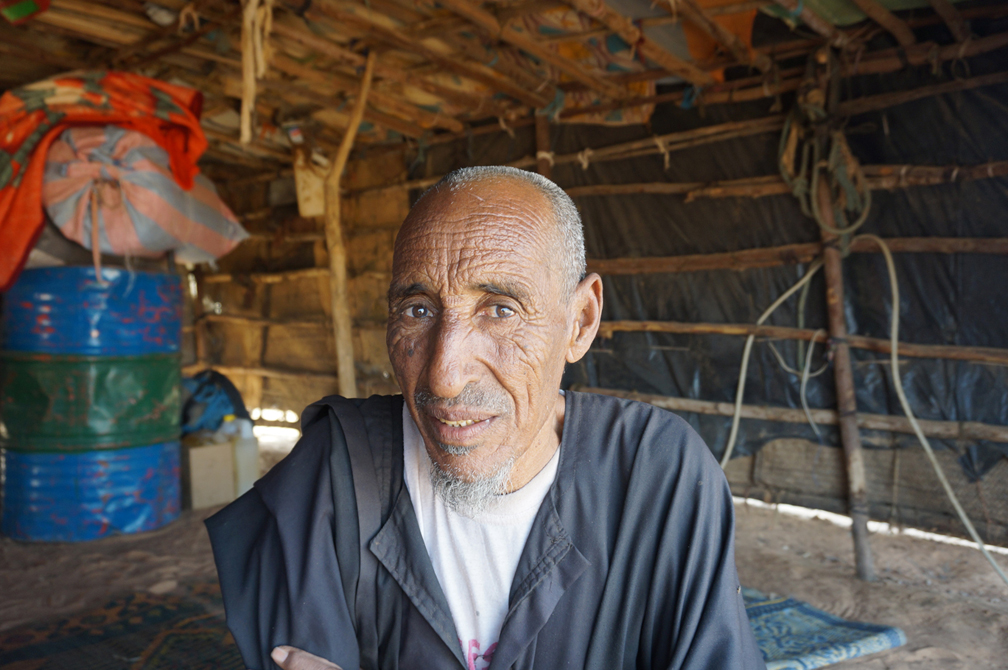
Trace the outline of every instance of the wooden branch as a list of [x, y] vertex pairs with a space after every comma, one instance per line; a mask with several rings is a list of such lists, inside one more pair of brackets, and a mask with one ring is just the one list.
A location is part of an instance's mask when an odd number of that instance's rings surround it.
[[607, 6], [603, 0], [567, 0], [568, 4], [605, 25], [644, 57], [696, 86], [706, 86], [715, 82], [709, 73], [703, 71], [666, 50], [649, 38], [629, 19]]
[[237, 366], [202, 363], [198, 363], [188, 366], [184, 366], [182, 370], [184, 375], [191, 375], [207, 368], [213, 369], [227, 376], [234, 375], [256, 375], [264, 377], [323, 381], [338, 382], [338, 375], [334, 373], [328, 373], [274, 367], [261, 367]]
[[[687, 203], [702, 198], [747, 197], [754, 198], [791, 193], [782, 178], [778, 174], [709, 183], [697, 182], [665, 182], [587, 185], [565, 189], [570, 197], [648, 194], [671, 195], [685, 195]], [[868, 165], [862, 166], [868, 187], [872, 190], [883, 190], [932, 185], [1008, 176], [1008, 160], [970, 166], [950, 166]]]
[[833, 46], [842, 49], [851, 45], [851, 39], [843, 32], [838, 30], [830, 23], [807, 7], [799, 0], [775, 0], [777, 4], [784, 8], [793, 16], [800, 19], [804, 24], [823, 37]]
[[915, 43], [916, 39], [912, 31], [904, 21], [896, 16], [876, 0], [852, 0], [855, 5], [863, 11], [866, 15], [884, 28], [893, 35], [901, 46], [906, 47]]
[[953, 6], [950, 0], [929, 0], [932, 7], [949, 29], [953, 36], [956, 42], [965, 42], [971, 35], [965, 20], [958, 10]]
[[[735, 411], [733, 403], [644, 394], [623, 390], [575, 386], [572, 390], [638, 400], [672, 411], [731, 417]], [[918, 419], [921, 429], [927, 437], [944, 440], [989, 441], [1003, 443], [1008, 442], [1008, 426], [981, 423]], [[742, 405], [741, 418], [800, 424], [806, 424], [808, 420], [803, 410], [798, 409], [770, 406]], [[857, 426], [862, 429], [910, 434], [914, 432], [908, 419], [899, 416], [857, 413]], [[833, 410], [813, 409], [809, 412], [818, 425], [838, 425], [837, 413]]]
[[969, 90], [980, 87], [1000, 84], [1008, 82], [1008, 71], [1006, 71], [917, 88], [907, 91], [900, 91], [872, 96], [844, 102], [838, 105], [838, 114], [854, 116], [853, 115], [906, 103], [924, 98], [947, 93]]
[[[763, 338], [811, 341], [827, 343], [832, 340], [826, 333], [812, 329], [748, 324], [690, 323], [670, 321], [602, 321], [598, 332], [599, 337], [610, 338], [617, 332], [643, 332], [679, 334], [744, 336], [752, 335]], [[931, 345], [900, 342], [898, 348], [900, 355], [913, 358], [942, 359], [1001, 365], [1008, 365], [1008, 349], [951, 345]], [[890, 340], [856, 335], [847, 335], [846, 342], [849, 347], [885, 354], [891, 353]]]
[[242, 284], [250, 282], [265, 284], [270, 284], [303, 279], [312, 279], [329, 275], [329, 269], [319, 267], [273, 272], [257, 272], [244, 274], [238, 273], [221, 273], [204, 275], [201, 280], [207, 283], [237, 283]]
[[[295, 96], [325, 108], [329, 108], [345, 103], [345, 97], [338, 95], [328, 95], [319, 91], [318, 88], [308, 88], [292, 81], [282, 81], [271, 79], [264, 79], [257, 83], [261, 88], [284, 93], [289, 96]], [[369, 106], [365, 111], [365, 119], [370, 122], [398, 132], [403, 135], [416, 139], [422, 136], [427, 130], [421, 123], [421, 118], [411, 118], [412, 122], [395, 115], [381, 111]], [[396, 109], [404, 116], [408, 114], [415, 117], [408, 109], [400, 107]], [[285, 62], [276, 67], [286, 72], [289, 68]], [[278, 54], [276, 60], [281, 62], [283, 54]]]
[[540, 94], [526, 90], [500, 73], [487, 66], [461, 59], [454, 55], [440, 53], [420, 41], [414, 39], [398, 28], [372, 21], [365, 13], [357, 11], [353, 5], [342, 5], [338, 7], [329, 3], [315, 3], [307, 13], [310, 18], [327, 17], [351, 25], [364, 32], [366, 37], [373, 37], [399, 48], [415, 53], [449, 71], [482, 83], [495, 91], [499, 91], [530, 105], [542, 107], [552, 102]]
[[[455, 104], [468, 108], [478, 107], [484, 104], [490, 104], [486, 96], [479, 96], [437, 84], [424, 77], [412, 76], [401, 68], [378, 64], [376, 71], [376, 76], [419, 89]], [[319, 53], [356, 68], [364, 67], [366, 59], [363, 55], [345, 48], [331, 41], [283, 23], [275, 23], [274, 32], [297, 42]]]
[[[372, 91], [368, 98], [371, 102], [388, 110], [392, 115], [400, 117], [421, 128], [442, 127], [459, 132], [464, 128], [459, 121], [448, 116], [427, 111], [403, 101], [399, 97], [378, 91]], [[349, 92], [353, 95], [359, 91], [360, 84], [354, 79], [337, 71], [331, 70], [324, 72], [299, 63], [285, 53], [278, 53], [274, 56], [273, 67], [281, 72], [329, 89], [335, 87]], [[380, 123], [375, 115], [366, 109], [365, 116], [369, 121]]]
[[[695, 0], [676, 0], [676, 11], [681, 12], [683, 17], [701, 30], [733, 56], [738, 63], [752, 66], [763, 72], [768, 72], [774, 63], [766, 54], [754, 51], [748, 47], [734, 34], [712, 18], [705, 9], [700, 7]], [[671, 4], [662, 2], [662, 6], [671, 13], [673, 9]]]
[[349, 124], [325, 180], [325, 222], [326, 242], [329, 259], [329, 275], [333, 324], [340, 394], [348, 398], [357, 398], [356, 379], [352, 333], [352, 322], [347, 283], [347, 260], [340, 217], [342, 205], [340, 182], [360, 124], [363, 119], [376, 65], [377, 54], [372, 50], [368, 55], [359, 94], [353, 108]]
[[[823, 247], [822, 242], [811, 242], [719, 253], [682, 255], [666, 257], [631, 257], [588, 260], [588, 271], [606, 275], [631, 275], [655, 273], [673, 273], [718, 270], [741, 270], [807, 263], [821, 255]], [[970, 253], [998, 255], [1008, 255], [1008, 238], [885, 238], [893, 253], [939, 253], [943, 254]], [[852, 253], [877, 253], [877, 249], [870, 240], [854, 240], [849, 247]]]
[[504, 41], [549, 64], [593, 90], [608, 97], [619, 99], [627, 97], [627, 91], [602, 77], [591, 74], [579, 64], [561, 55], [549, 47], [539, 43], [526, 32], [520, 31], [511, 23], [501, 24], [495, 16], [468, 0], [440, 0], [439, 4], [462, 16], [494, 37]]

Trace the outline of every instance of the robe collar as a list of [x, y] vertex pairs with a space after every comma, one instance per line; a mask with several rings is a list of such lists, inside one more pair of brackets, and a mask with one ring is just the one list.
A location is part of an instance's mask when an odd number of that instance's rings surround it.
[[[580, 405], [578, 394], [567, 391], [565, 399], [565, 426], [561, 441], [557, 475], [537, 513], [521, 556], [509, 594], [509, 606], [491, 663], [490, 670], [510, 667], [530, 644], [549, 618], [562, 596], [588, 567], [589, 562], [574, 544], [562, 523], [558, 509], [563, 494], [573, 482], [578, 456], [572, 447]], [[452, 652], [463, 668], [468, 668], [446, 598], [438, 581], [421, 533], [409, 493], [403, 483], [389, 518], [369, 544], [369, 549], [397, 582], [415, 607]], [[397, 453], [401, 473], [402, 444]]]

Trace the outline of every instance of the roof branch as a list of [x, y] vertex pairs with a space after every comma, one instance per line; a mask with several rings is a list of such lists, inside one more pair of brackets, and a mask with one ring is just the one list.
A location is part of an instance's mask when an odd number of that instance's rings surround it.
[[603, 78], [588, 73], [585, 68], [532, 38], [528, 32], [520, 30], [511, 23], [501, 24], [497, 17], [468, 0], [440, 0], [441, 5], [465, 18], [491, 35], [524, 51], [530, 55], [551, 65], [572, 78], [583, 83], [591, 89], [610, 98], [621, 99], [630, 95], [626, 89]]
[[[537, 107], [545, 106], [552, 101], [539, 93], [527, 90], [499, 72], [485, 65], [459, 58], [457, 54], [443, 54], [413, 38], [399, 28], [381, 24], [370, 19], [365, 12], [357, 10], [354, 5], [325, 1], [315, 1], [307, 12], [307, 16], [312, 17], [325, 16], [352, 26], [364, 32], [366, 37], [372, 37], [396, 47], [419, 55], [437, 64], [444, 69], [486, 85], [492, 90], [502, 92], [527, 104]], [[288, 6], [292, 4], [291, 0], [287, 0]]]
[[961, 13], [951, 4], [950, 0], [929, 0], [932, 7], [949, 29], [957, 42], [965, 42], [970, 35], [970, 31], [967, 23]]
[[862, 10], [866, 15], [884, 28], [895, 37], [899, 44], [904, 47], [914, 44], [916, 40], [913, 32], [909, 27], [906, 22], [896, 16], [876, 0], [852, 0], [856, 6]]
[[[677, 11], [681, 13], [684, 18], [704, 32], [711, 38], [730, 53], [740, 64], [749, 65], [758, 69], [762, 72], [769, 72], [774, 62], [765, 54], [754, 51], [747, 46], [733, 33], [716, 21], [702, 8], [693, 0], [676, 0]], [[672, 4], [661, 3], [671, 14], [672, 10]]]
[[633, 21], [613, 10], [601, 0], [566, 0], [567, 4], [601, 22], [639, 52], [643, 56], [667, 70], [697, 86], [705, 86], [714, 83], [712, 76], [692, 64], [669, 52], [651, 40], [635, 25]]

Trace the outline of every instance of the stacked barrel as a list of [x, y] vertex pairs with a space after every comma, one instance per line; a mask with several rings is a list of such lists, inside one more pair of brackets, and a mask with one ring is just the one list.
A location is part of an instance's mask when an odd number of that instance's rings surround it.
[[178, 517], [180, 506], [179, 468], [181, 284], [178, 275], [103, 268], [99, 277], [91, 267], [60, 267], [25, 270], [3, 298], [2, 339], [0, 346], [0, 436], [4, 475], [0, 531], [16, 539], [38, 541], [83, 541], [120, 533], [134, 533], [159, 527]]

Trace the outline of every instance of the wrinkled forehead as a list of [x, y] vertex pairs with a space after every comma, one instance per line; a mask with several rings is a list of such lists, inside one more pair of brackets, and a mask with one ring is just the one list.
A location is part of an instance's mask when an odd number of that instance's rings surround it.
[[533, 187], [517, 180], [506, 179], [495, 181], [486, 180], [455, 187], [444, 187], [421, 200], [406, 219], [396, 240], [393, 268], [393, 281], [414, 275], [451, 281], [460, 281], [499, 272], [535, 274], [555, 246], [556, 228], [551, 204], [546, 197]]

